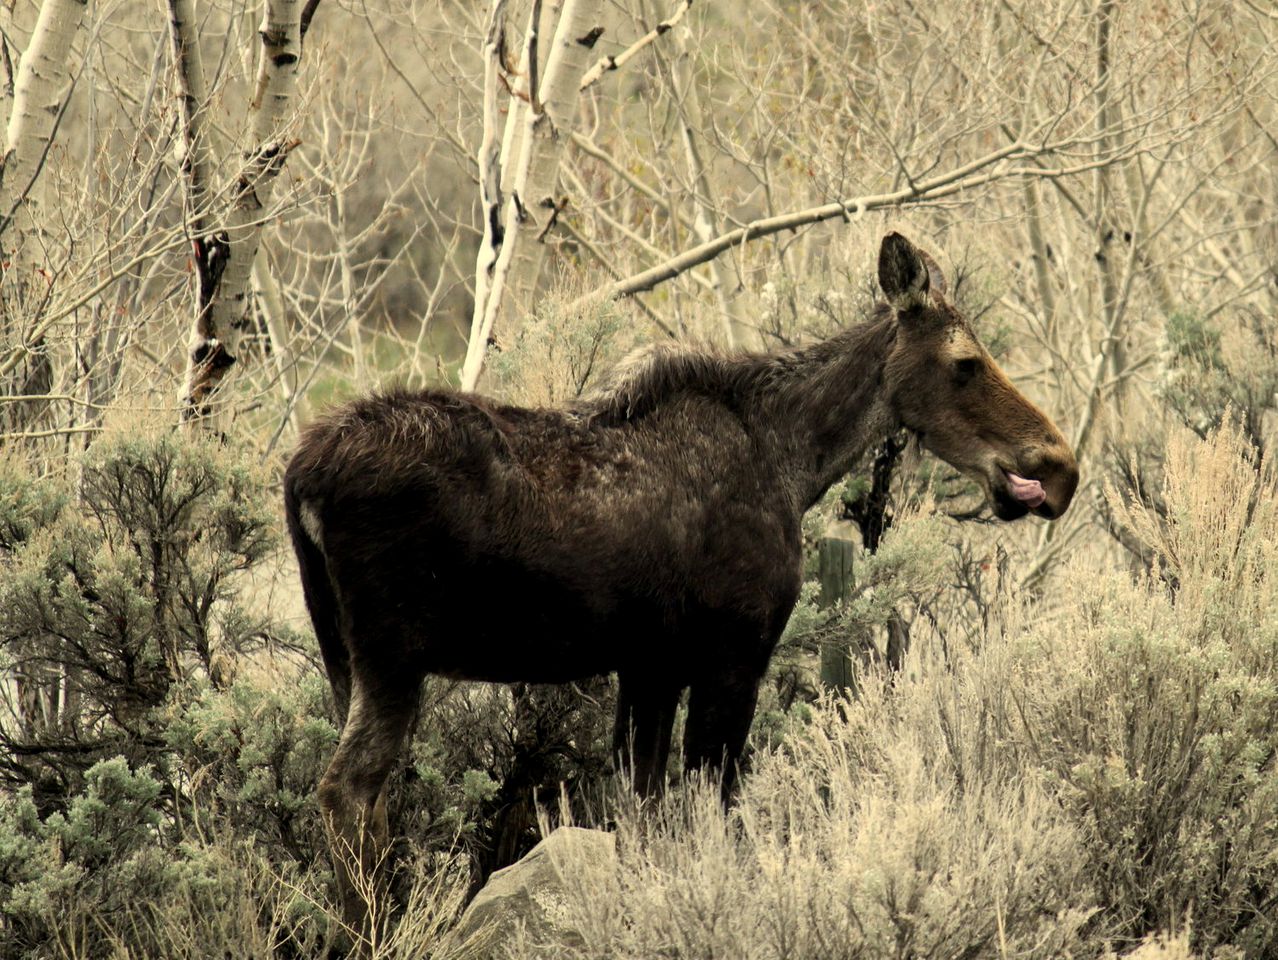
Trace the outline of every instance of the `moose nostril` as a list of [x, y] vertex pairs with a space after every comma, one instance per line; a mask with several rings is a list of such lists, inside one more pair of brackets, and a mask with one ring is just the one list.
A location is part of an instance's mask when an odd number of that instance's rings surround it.
[[1044, 456], [1038, 465], [1040, 471], [1039, 475], [1048, 493], [1048, 500], [1035, 513], [1047, 520], [1057, 519], [1065, 513], [1073, 499], [1079, 479], [1078, 464], [1071, 454], [1066, 451], [1060, 454]]
[[1031, 459], [1036, 472], [1031, 474], [1045, 481], [1054, 478], [1062, 478], [1077, 474], [1077, 465], [1073, 457], [1066, 452], [1058, 453], [1054, 451]]

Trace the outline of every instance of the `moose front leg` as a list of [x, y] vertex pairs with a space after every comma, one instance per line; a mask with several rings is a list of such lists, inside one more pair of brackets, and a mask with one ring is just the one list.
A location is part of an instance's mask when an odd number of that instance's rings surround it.
[[675, 714], [681, 688], [672, 684], [629, 672], [621, 672], [618, 677], [619, 689], [613, 751], [619, 769], [630, 774], [636, 791], [643, 798], [659, 795], [664, 788]]
[[697, 680], [691, 685], [684, 741], [685, 771], [690, 774], [700, 770], [719, 775], [724, 802], [731, 798], [737, 778], [739, 765], [754, 714], [763, 671], [755, 668], [738, 667], [732, 671]]

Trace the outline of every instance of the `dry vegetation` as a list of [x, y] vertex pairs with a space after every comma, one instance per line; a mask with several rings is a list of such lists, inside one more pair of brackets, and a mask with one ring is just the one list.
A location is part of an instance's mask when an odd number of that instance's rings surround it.
[[[775, 748], [759, 753], [739, 803], [725, 819], [711, 790], [681, 792], [656, 813], [622, 815], [618, 828], [618, 862], [563, 863], [587, 956], [654, 956], [833, 957], [1094, 956], [1106, 940], [1119, 949], [1153, 930], [1184, 931], [1204, 955], [1270, 956], [1278, 939], [1272, 901], [1278, 882], [1275, 758], [1278, 740], [1272, 721], [1275, 694], [1274, 478], [1256, 467], [1238, 434], [1227, 429], [1206, 440], [1175, 439], [1163, 494], [1170, 522], [1137, 501], [1119, 506], [1123, 521], [1147, 532], [1160, 557], [1155, 572], [1138, 578], [1078, 561], [1067, 564], [1061, 586], [1079, 599], [1048, 614], [1031, 601], [1006, 598], [974, 648], [943, 650], [935, 636], [914, 644], [904, 678], [870, 677], [855, 701], [821, 700]], [[563, 955], [560, 945], [525, 955]]]
[[[209, 189], [196, 203], [167, 11], [123, 1], [87, 5], [52, 86], [50, 147], [7, 153], [0, 203], [0, 954], [18, 957], [313, 956], [336, 937], [314, 787], [336, 731], [291, 572], [278, 550], [277, 474], [300, 425], [334, 399], [384, 383], [457, 384], [468, 343], [485, 363], [482, 388], [530, 404], [576, 395], [634, 345], [667, 338], [767, 349], [854, 323], [870, 299], [871, 255], [889, 225], [931, 249], [957, 279], [956, 294], [1018, 385], [1058, 421], [1078, 450], [1085, 484], [1062, 522], [987, 525], [971, 485], [908, 447], [856, 472], [809, 517], [807, 533], [855, 539], [854, 577], [841, 606], [819, 605], [815, 577], [792, 621], [756, 724], [752, 773], [728, 815], [695, 786], [642, 813], [607, 795], [608, 683], [557, 692], [430, 684], [410, 755], [396, 777], [392, 831], [408, 839], [375, 957], [449, 956], [448, 929], [469, 888], [536, 838], [534, 805], [567, 788], [570, 815], [585, 823], [611, 801], [621, 852], [616, 865], [566, 864], [587, 956], [878, 957], [1278, 957], [1278, 596], [1278, 518], [1272, 460], [1278, 385], [1278, 18], [1265, 2], [1196, 5], [1178, 0], [918, 3], [580, 1], [577, 14], [604, 28], [587, 60], [621, 55], [666, 17], [676, 24], [585, 85], [562, 126], [556, 176], [533, 201], [486, 337], [470, 338], [485, 250], [480, 141], [527, 108], [526, 3], [507, 3], [505, 58], [485, 57], [489, 5], [411, 0], [319, 6], [303, 46], [296, 92], [274, 135], [288, 146], [262, 226], [231, 370], [212, 407], [216, 439], [177, 434], [201, 287], [194, 241], [236, 205], [235, 178], [261, 141], [254, 129], [260, 7], [195, 4], [205, 74]], [[16, 70], [52, 0], [0, 5], [6, 62]], [[831, 642], [857, 652], [862, 677], [852, 700], [821, 694], [815, 664]], [[862, 537], [877, 493], [896, 522], [872, 553]], [[560, 957], [568, 947], [522, 941], [514, 953]], [[880, 662], [904, 639], [903, 670], [888, 677]], [[22, 99], [0, 84], [0, 117]]]

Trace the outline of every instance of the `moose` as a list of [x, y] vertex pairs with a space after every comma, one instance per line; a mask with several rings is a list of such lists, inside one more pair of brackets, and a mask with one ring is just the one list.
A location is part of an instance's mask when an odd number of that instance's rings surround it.
[[934, 260], [897, 233], [888, 233], [878, 253], [878, 280], [884, 299], [867, 321], [814, 344], [778, 353], [732, 355], [653, 348], [621, 364], [604, 390], [558, 409], [528, 409], [453, 390], [392, 391], [347, 403], [305, 431], [284, 480], [287, 519], [315, 632], [344, 727], [319, 789], [348, 922], [361, 923], [353, 870], [373, 871], [387, 841], [386, 782], [411, 723], [425, 674], [475, 681], [557, 683], [616, 672], [618, 683], [614, 752], [641, 795], [663, 788], [677, 702], [689, 690], [684, 753], [687, 769], [711, 768], [730, 794], [769, 659], [800, 592], [802, 549], [801, 518], [868, 448], [905, 427], [929, 450], [977, 482], [1000, 520], [1064, 514], [1080, 478], [1076, 460], [1056, 425], [1014, 387], [946, 296], [946, 281]]

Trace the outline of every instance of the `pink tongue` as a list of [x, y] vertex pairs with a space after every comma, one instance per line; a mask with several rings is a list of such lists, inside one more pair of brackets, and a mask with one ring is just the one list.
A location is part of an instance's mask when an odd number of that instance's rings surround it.
[[1031, 508], [1036, 508], [1045, 502], [1046, 496], [1039, 481], [1024, 478], [1007, 470], [1007, 475], [1013, 496]]

